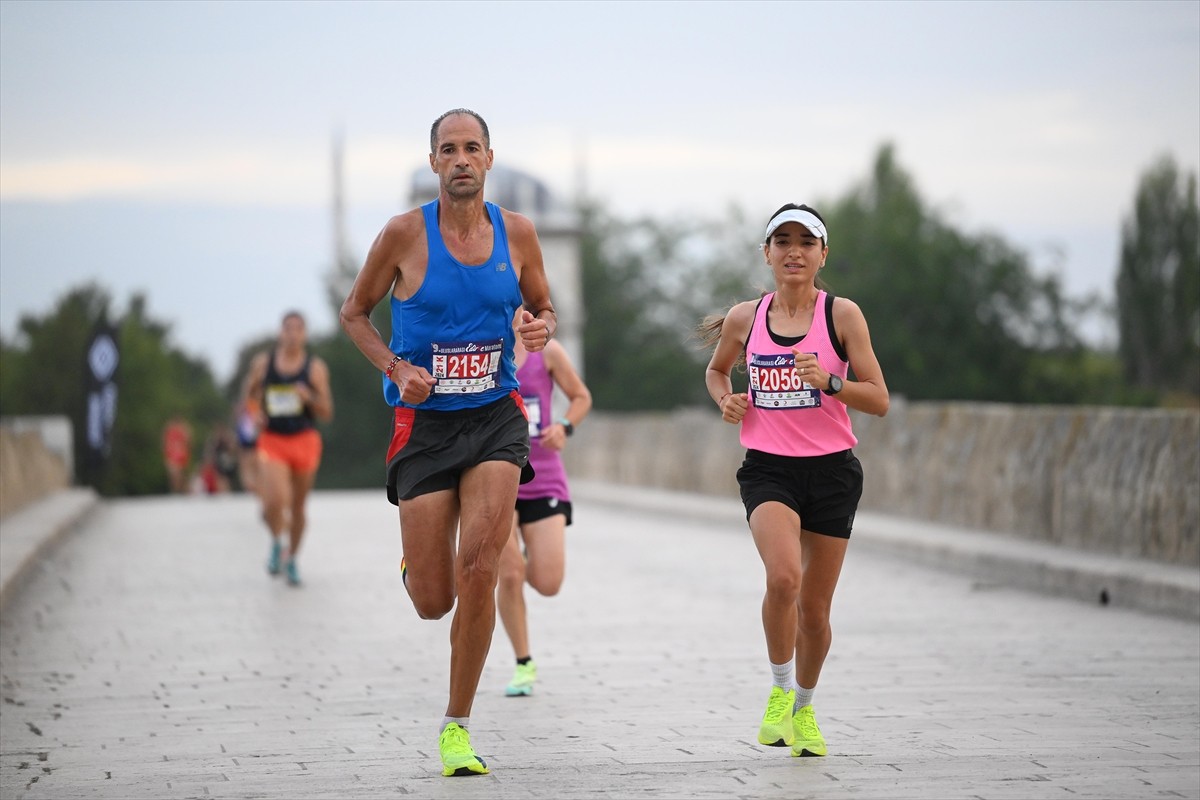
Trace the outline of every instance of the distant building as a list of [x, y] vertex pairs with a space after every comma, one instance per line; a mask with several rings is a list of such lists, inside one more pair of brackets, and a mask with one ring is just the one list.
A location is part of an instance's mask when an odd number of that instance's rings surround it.
[[[543, 254], [546, 272], [559, 322], [556, 338], [564, 347], [580, 373], [584, 374], [582, 338], [584, 319], [581, 276], [581, 227], [578, 213], [553, 195], [545, 184], [530, 174], [508, 167], [497, 165], [490, 170], [485, 183], [485, 199], [506, 209], [528, 216], [536, 227]], [[409, 200], [412, 206], [419, 206], [436, 198], [439, 190], [438, 176], [426, 167], [413, 170]]]

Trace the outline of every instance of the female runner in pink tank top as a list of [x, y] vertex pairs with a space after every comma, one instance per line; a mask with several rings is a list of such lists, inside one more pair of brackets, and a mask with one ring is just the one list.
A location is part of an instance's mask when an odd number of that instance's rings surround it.
[[[531, 481], [519, 487], [510, 540], [500, 556], [497, 590], [497, 611], [514, 650], [516, 665], [513, 677], [505, 689], [506, 697], [531, 696], [537, 676], [537, 667], [531, 653], [524, 590], [526, 582], [544, 597], [557, 595], [565, 574], [565, 527], [571, 524], [572, 510], [569, 488], [561, 453], [575, 428], [592, 409], [591, 393], [579, 375], [562, 345], [552, 339], [541, 352], [527, 352], [518, 338], [514, 350], [517, 375], [529, 425], [530, 443], [529, 463], [536, 473]], [[551, 410], [555, 386], [567, 397], [568, 407], [556, 417]]]
[[[807, 205], [787, 204], [770, 217], [761, 249], [774, 278], [775, 292], [733, 306], [725, 316], [706, 320], [701, 329], [715, 349], [706, 372], [706, 386], [726, 422], [739, 425], [747, 455], [737, 475], [751, 533], [767, 573], [762, 615], [773, 684], [757, 740], [767, 746], [790, 746], [793, 756], [824, 756], [828, 750], [813, 713], [812, 697], [831, 642], [830, 609], [862, 489], [862, 469], [851, 449], [856, 443], [846, 408], [881, 416], [888, 411], [889, 396], [861, 309], [848, 299], [828, 295], [817, 278], [829, 252], [827, 231], [819, 214]], [[744, 358], [749, 385], [747, 392], [733, 392], [731, 369]]]

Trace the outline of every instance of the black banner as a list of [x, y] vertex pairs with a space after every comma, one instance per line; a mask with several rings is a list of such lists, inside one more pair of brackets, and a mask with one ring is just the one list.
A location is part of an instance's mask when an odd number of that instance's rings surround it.
[[85, 352], [86, 369], [85, 418], [86, 446], [85, 451], [88, 464], [94, 468], [106, 464], [111, 452], [113, 429], [116, 417], [118, 392], [116, 379], [119, 356], [117, 332], [106, 320], [100, 320], [94, 328]]

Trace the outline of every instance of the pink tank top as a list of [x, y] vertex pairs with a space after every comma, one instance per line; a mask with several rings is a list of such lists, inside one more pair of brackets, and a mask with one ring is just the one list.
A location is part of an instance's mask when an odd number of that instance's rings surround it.
[[[775, 293], [771, 292], [760, 300], [746, 345], [746, 361], [749, 380], [750, 405], [741, 424], [740, 441], [747, 448], [783, 456], [802, 457], [821, 456], [850, 449], [857, 444], [845, 405], [837, 397], [823, 394], [819, 389], [801, 381], [795, 371], [792, 346], [782, 345], [773, 340], [768, 329], [767, 314]], [[811, 328], [794, 347], [802, 352], [815, 353], [822, 368], [845, 379], [849, 364], [840, 357], [830, 336], [826, 312], [827, 292], [818, 292]]]
[[552, 378], [546, 367], [542, 352], [530, 352], [516, 374], [520, 386], [519, 390], [525, 404], [530, 436], [530, 449], [529, 462], [535, 471], [535, 476], [531, 482], [519, 486], [518, 499], [523, 500], [551, 498], [570, 503], [568, 482], [560, 452], [541, 446], [541, 431], [554, 422], [551, 410], [554, 385]]

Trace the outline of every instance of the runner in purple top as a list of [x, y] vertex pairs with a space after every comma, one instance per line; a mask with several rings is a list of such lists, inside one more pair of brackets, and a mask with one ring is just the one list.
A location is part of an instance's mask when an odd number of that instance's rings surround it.
[[[590, 410], [592, 402], [590, 392], [577, 373], [563, 347], [552, 339], [541, 352], [526, 352], [518, 339], [515, 351], [518, 379], [528, 418], [531, 447], [529, 461], [536, 474], [532, 481], [519, 487], [512, 533], [501, 557], [497, 596], [498, 611], [517, 658], [516, 672], [506, 690], [506, 696], [529, 696], [538, 673], [531, 655], [523, 589], [526, 581], [543, 596], [555, 596], [561, 587], [565, 569], [565, 527], [571, 524], [572, 510], [566, 474], [560, 454], [569, 436]], [[568, 397], [569, 407], [557, 418], [552, 412], [552, 397], [555, 385]]]

